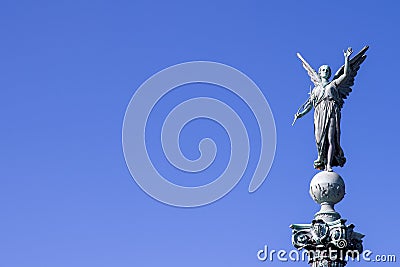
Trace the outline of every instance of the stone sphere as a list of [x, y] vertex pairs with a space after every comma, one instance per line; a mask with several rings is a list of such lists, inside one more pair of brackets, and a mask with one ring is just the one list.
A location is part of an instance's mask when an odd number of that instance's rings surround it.
[[320, 204], [327, 203], [331, 204], [335, 204], [342, 200], [345, 194], [345, 185], [343, 180], [340, 175], [334, 172], [322, 171], [315, 175], [311, 181], [310, 186], [310, 194], [314, 201]]

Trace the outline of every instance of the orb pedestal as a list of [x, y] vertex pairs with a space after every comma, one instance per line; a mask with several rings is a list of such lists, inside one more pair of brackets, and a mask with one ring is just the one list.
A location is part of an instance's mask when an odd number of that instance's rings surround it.
[[352, 224], [346, 226], [346, 220], [341, 218], [340, 214], [334, 210], [334, 206], [342, 200], [345, 194], [345, 185], [344, 181], [340, 175], [334, 172], [323, 171], [316, 174], [311, 180], [309, 193], [315, 202], [320, 205], [320, 209], [314, 216], [314, 220], [309, 224], [293, 224], [289, 226], [292, 228], [292, 244], [298, 249], [305, 249], [308, 253], [308, 262], [311, 267], [345, 267], [348, 257], [354, 258], [359, 256], [363, 250], [362, 242], [363, 234], [358, 233], [353, 230], [355, 226]]
[[321, 205], [320, 211], [315, 214], [314, 219], [322, 219], [323, 221], [330, 222], [337, 220], [341, 217], [339, 213], [335, 211], [334, 206], [336, 204], [342, 200], [345, 194], [345, 184], [341, 176], [334, 172], [323, 171], [316, 174], [311, 181], [309, 193], [315, 202]]

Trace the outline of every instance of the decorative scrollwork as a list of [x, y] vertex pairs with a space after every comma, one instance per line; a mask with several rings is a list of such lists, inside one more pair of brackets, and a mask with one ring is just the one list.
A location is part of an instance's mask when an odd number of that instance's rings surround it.
[[307, 250], [318, 250], [332, 248], [332, 247], [337, 249], [347, 251], [352, 250], [356, 250], [361, 253], [363, 248], [362, 245], [362, 239], [364, 235], [353, 231], [354, 225], [345, 226], [346, 220], [339, 219], [332, 222], [325, 222], [322, 220], [315, 220], [310, 224], [295, 224], [290, 226], [293, 230], [292, 241], [294, 246], [299, 249], [305, 248]]
[[298, 248], [303, 248], [309, 244], [313, 243], [312, 242], [312, 238], [309, 232], [310, 231], [305, 230], [303, 231], [298, 231], [292, 235], [292, 242], [295, 247]]

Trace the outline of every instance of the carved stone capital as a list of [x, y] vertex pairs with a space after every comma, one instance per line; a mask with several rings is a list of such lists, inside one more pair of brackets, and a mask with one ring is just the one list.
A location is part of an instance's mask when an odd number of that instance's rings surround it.
[[[309, 262], [312, 267], [317, 266], [323, 266], [324, 261], [330, 262], [334, 265], [326, 265], [340, 267], [346, 265], [346, 256], [355, 257], [363, 252], [362, 239], [364, 235], [353, 231], [355, 225], [351, 224], [347, 226], [344, 219], [339, 219], [332, 222], [328, 222], [319, 219], [317, 220], [313, 220], [311, 224], [294, 224], [289, 227], [292, 228], [292, 242], [295, 248], [300, 249], [307, 249], [309, 256]], [[314, 265], [318, 263], [320, 265]]]

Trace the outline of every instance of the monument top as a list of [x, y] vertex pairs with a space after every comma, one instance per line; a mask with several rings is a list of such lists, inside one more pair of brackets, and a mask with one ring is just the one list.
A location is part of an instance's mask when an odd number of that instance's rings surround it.
[[297, 55], [304, 67], [307, 71], [315, 87], [310, 91], [309, 96], [305, 103], [299, 108], [294, 117], [293, 125], [297, 119], [302, 117], [310, 111], [314, 106], [314, 127], [315, 139], [318, 151], [318, 157], [314, 162], [314, 168], [321, 170], [332, 171], [332, 167], [337, 166], [343, 167], [346, 161], [343, 151], [340, 144], [340, 129], [341, 109], [344, 103], [344, 99], [348, 97], [354, 84], [355, 77], [361, 65], [366, 58], [365, 54], [369, 47], [365, 46], [357, 55], [350, 59], [350, 56], [353, 52], [352, 48], [348, 48], [344, 53], [344, 64], [336, 73], [331, 81], [328, 80], [331, 76], [331, 68], [327, 65], [323, 65], [319, 68], [318, 73], [310, 66], [298, 52]]

